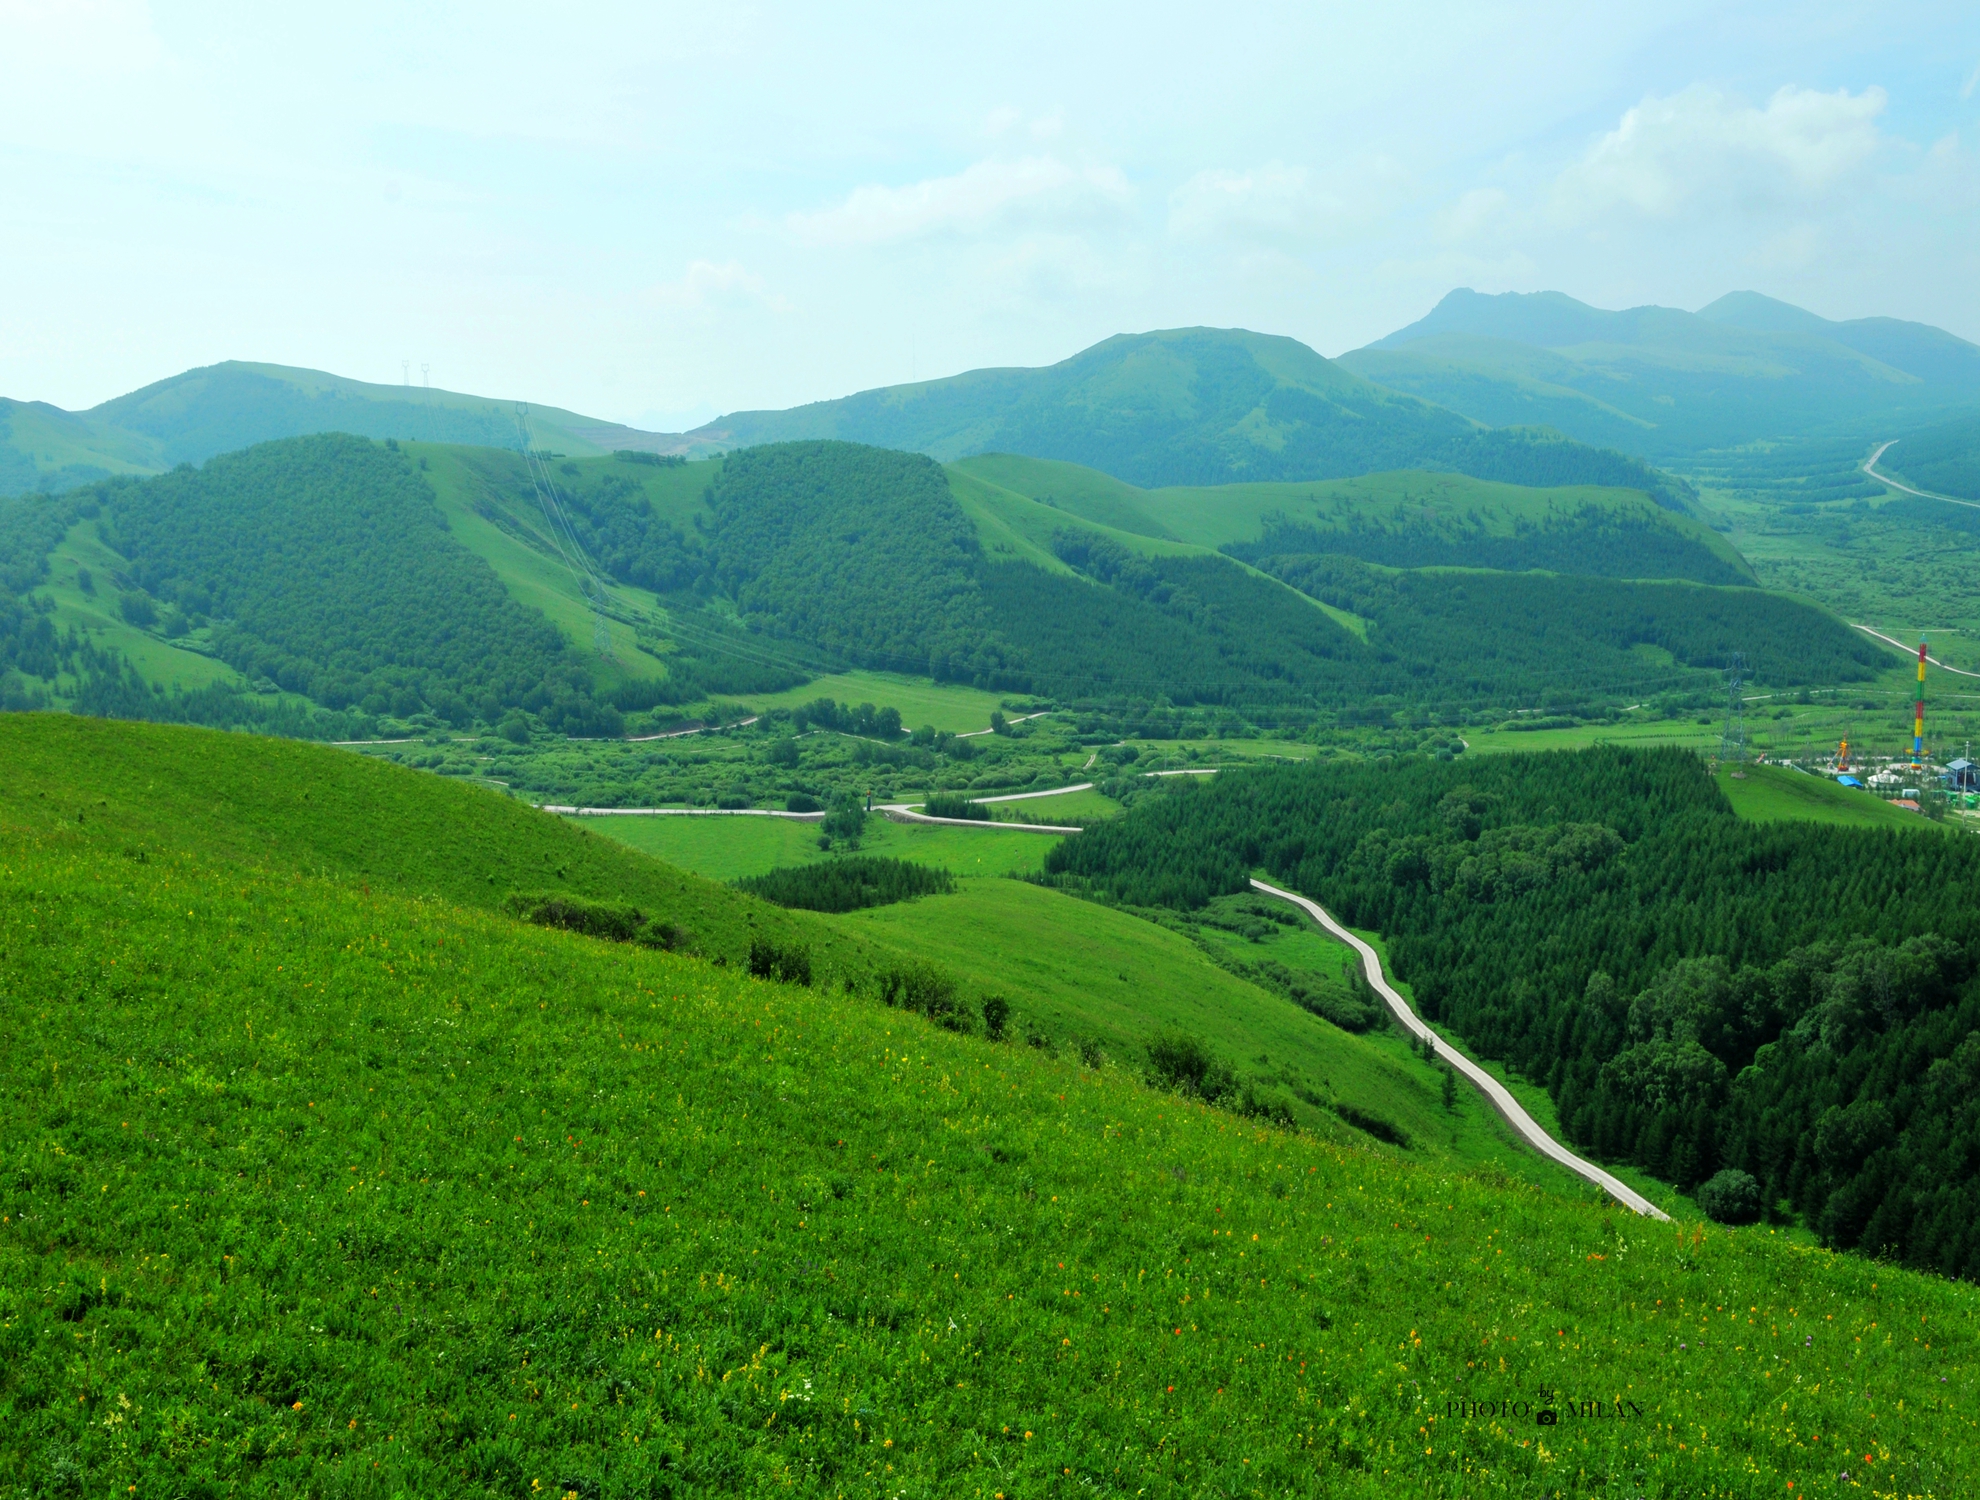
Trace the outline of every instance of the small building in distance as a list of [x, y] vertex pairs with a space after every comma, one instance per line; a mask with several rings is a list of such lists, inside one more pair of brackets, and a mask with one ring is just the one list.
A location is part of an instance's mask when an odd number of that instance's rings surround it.
[[1951, 790], [1965, 792], [1980, 791], [1980, 768], [1971, 759], [1961, 758], [1949, 762], [1943, 777]]

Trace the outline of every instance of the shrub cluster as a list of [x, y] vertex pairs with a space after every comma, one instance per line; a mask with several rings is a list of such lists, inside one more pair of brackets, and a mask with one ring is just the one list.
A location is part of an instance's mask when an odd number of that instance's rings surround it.
[[954, 880], [947, 870], [884, 857], [852, 856], [809, 865], [776, 869], [761, 875], [736, 880], [736, 887], [782, 906], [834, 913], [840, 913], [907, 900], [930, 894], [946, 894], [954, 890]]
[[958, 793], [936, 793], [929, 797], [923, 808], [925, 815], [932, 817], [978, 821], [991, 821], [991, 811], [986, 805], [972, 800]]
[[674, 923], [649, 918], [638, 909], [561, 894], [534, 894], [516, 893], [505, 899], [504, 910], [533, 925], [557, 928], [608, 941], [630, 943], [671, 951], [688, 946], [686, 933]]

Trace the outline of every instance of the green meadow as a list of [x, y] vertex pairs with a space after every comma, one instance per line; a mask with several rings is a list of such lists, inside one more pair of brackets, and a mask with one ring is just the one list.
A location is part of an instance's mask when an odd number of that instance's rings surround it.
[[10, 720], [0, 831], [0, 1305], [0, 1471], [24, 1494], [600, 1495], [1474, 1495], [1962, 1493], [1979, 1463], [1976, 1289], [1798, 1245], [1767, 1230], [1653, 1225], [1581, 1196], [1258, 1124], [1148, 1089], [1130, 1067], [945, 1031], [855, 991], [765, 983], [718, 964], [515, 924], [497, 899], [546, 850], [596, 893], [686, 891], [692, 879], [490, 795], [324, 750], [187, 731]]
[[1933, 826], [1917, 813], [1896, 806], [1869, 791], [1843, 787], [1828, 778], [1775, 766], [1749, 765], [1737, 768], [1723, 765], [1716, 769], [1716, 781], [1740, 817], [1757, 822], [1794, 820], [1865, 826], [1929, 829]]
[[[1400, 1035], [1381, 1030], [1354, 1036], [1215, 964], [1188, 936], [1133, 916], [1020, 880], [964, 880], [955, 893], [870, 909], [831, 919], [877, 944], [964, 974], [1011, 999], [1026, 1026], [1042, 1030], [1041, 1042], [1136, 1067], [1152, 1038], [1175, 1030], [1202, 1038], [1244, 1080], [1281, 1104], [1305, 1127], [1328, 1137], [1346, 1136], [1341, 1121], [1357, 1122], [1422, 1160], [1477, 1164], [1563, 1192], [1579, 1192], [1574, 1179], [1520, 1149], [1482, 1101], [1467, 1097], [1449, 1111], [1440, 1103], [1438, 1071], [1410, 1054]], [[1343, 947], [1309, 927], [1274, 940], [1270, 956], [1343, 985]]]
[[755, 713], [777, 708], [794, 708], [822, 697], [850, 705], [867, 702], [900, 710], [903, 725], [911, 730], [925, 726], [952, 733], [975, 733], [989, 729], [991, 714], [1002, 707], [1003, 696], [960, 684], [937, 683], [926, 678], [893, 673], [860, 670], [819, 676], [797, 688], [774, 694], [745, 695], [743, 699]]
[[[791, 819], [749, 816], [610, 816], [573, 819], [581, 828], [706, 877], [726, 881], [832, 857], [818, 848], [819, 825]], [[1004, 875], [1037, 871], [1056, 835], [1014, 831], [894, 823], [875, 813], [867, 819], [860, 852], [945, 867], [958, 875]]]
[[0, 715], [0, 817], [10, 829], [64, 830], [105, 852], [139, 863], [197, 853], [301, 875], [339, 876], [360, 886], [465, 908], [496, 910], [510, 893], [549, 893], [626, 904], [682, 927], [696, 952], [706, 959], [739, 964], [755, 937], [810, 946], [823, 971], [836, 975], [867, 973], [873, 957], [813, 917], [755, 900], [480, 786], [416, 773], [366, 756], [290, 741], [179, 727], [108, 722], [56, 714]]

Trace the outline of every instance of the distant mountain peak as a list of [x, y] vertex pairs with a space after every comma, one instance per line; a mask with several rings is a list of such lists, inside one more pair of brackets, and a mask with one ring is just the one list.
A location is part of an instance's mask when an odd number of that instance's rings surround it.
[[1710, 322], [1762, 332], [1808, 332], [1829, 334], [1840, 325], [1804, 309], [1750, 290], [1729, 292], [1698, 311], [1697, 316]]

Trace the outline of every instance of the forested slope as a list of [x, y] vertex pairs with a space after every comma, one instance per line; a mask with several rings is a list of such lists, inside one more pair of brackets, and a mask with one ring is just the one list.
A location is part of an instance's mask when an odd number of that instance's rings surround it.
[[1770, 681], [1834, 684], [1868, 681], [1887, 668], [1887, 658], [1874, 643], [1815, 606], [1750, 588], [1715, 588], [1680, 582], [1632, 581], [1523, 572], [1387, 569], [1339, 555], [1261, 556], [1257, 565], [1312, 597], [1369, 620], [1369, 643], [1404, 663], [1426, 688], [1431, 682], [1464, 701], [1514, 702], [1535, 695], [1597, 695], [1636, 686], [1647, 691], [1684, 681], [1684, 670], [1660, 674], [1639, 648], [1667, 653], [1676, 669], [1719, 671], [1738, 651], [1751, 675]]
[[[1818, 610], [1764, 591], [1494, 572], [1385, 571], [1348, 554], [1663, 571], [1739, 584], [1745, 580], [1694, 522], [1629, 491], [1529, 491], [1448, 476], [1404, 473], [1301, 493], [1281, 487], [1086, 493], [1103, 476], [1057, 464], [1047, 475], [1085, 487], [1066, 498], [1003, 488], [987, 474], [1038, 487], [1007, 458], [952, 474], [923, 456], [833, 441], [766, 445], [702, 465], [644, 455], [556, 463], [554, 514], [516, 453], [328, 436], [274, 442], [151, 479], [112, 479], [59, 499], [29, 498], [0, 512], [19, 553], [0, 590], [0, 695], [21, 707], [63, 700], [84, 711], [358, 739], [382, 724], [488, 728], [517, 716], [564, 735], [617, 734], [628, 712], [701, 702], [714, 693], [778, 691], [840, 667], [878, 668], [1070, 701], [1219, 706], [1261, 723], [1300, 725], [1320, 714], [1385, 717], [1400, 707], [1613, 707], [1695, 685], [1739, 649], [1773, 685], [1832, 685], [1869, 678], [1883, 665], [1873, 648]], [[97, 593], [136, 633], [228, 664], [240, 678], [165, 694], [95, 637], [53, 625], [38, 587], [47, 550], [72, 525], [93, 530], [115, 560]], [[1229, 545], [1259, 568], [1176, 536], [1253, 536]], [[606, 591], [596, 616], [586, 569], [601, 574]]]
[[1980, 1278], [1980, 955], [1980, 841], [1932, 829], [1888, 833], [1809, 823], [1747, 824], [1734, 816], [1696, 758], [1684, 752], [1603, 750], [1445, 765], [1420, 760], [1260, 770], [1173, 792], [1064, 843], [1046, 859], [1053, 877], [1132, 903], [1191, 907], [1242, 886], [1256, 868], [1322, 902], [1350, 925], [1379, 930], [1426, 1015], [1547, 1084], [1572, 1142], [1693, 1186], [1727, 1165], [1752, 1173], [1766, 1202], [1798, 1214], [1835, 1246], [1861, 1248], [1950, 1274]]
[[1537, 568], [1625, 578], [1670, 577], [1726, 585], [1752, 581], [1751, 569], [1733, 547], [1693, 517], [1639, 490], [1576, 484], [1534, 487], [1412, 469], [1332, 481], [1259, 483], [1141, 489], [1084, 466], [991, 453], [951, 465], [951, 472], [1027, 498], [1094, 524], [1144, 537], [1214, 548], [1248, 559], [1289, 551], [1336, 552], [1395, 567], [1456, 566], [1520, 570]]

